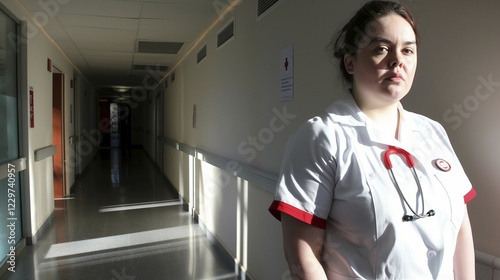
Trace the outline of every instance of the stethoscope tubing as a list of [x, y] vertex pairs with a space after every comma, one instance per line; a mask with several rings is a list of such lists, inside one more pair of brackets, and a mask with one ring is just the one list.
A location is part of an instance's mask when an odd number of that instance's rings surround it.
[[[403, 199], [405, 205], [406, 205], [413, 215], [403, 215], [403, 221], [411, 221], [422, 218], [434, 216], [436, 211], [430, 210], [426, 213], [425, 211], [424, 196], [420, 181], [414, 167], [415, 163], [413, 158], [410, 153], [403, 149], [392, 146], [388, 146], [390, 147], [385, 151], [383, 159], [384, 159], [384, 163], [389, 172], [392, 181], [401, 199]], [[394, 154], [399, 154], [403, 155], [417, 185], [418, 193], [420, 193], [420, 197], [422, 205], [422, 211], [419, 215], [413, 208], [409, 203], [403, 193], [399, 185], [392, 169], [392, 163], [389, 157]]]

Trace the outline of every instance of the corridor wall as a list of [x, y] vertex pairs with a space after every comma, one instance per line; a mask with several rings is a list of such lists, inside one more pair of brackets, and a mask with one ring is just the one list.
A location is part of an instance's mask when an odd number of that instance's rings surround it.
[[[93, 121], [95, 117], [89, 114], [95, 111], [93, 101], [95, 101], [95, 96], [88, 83], [75, 69], [73, 64], [54, 42], [46, 36], [43, 29], [51, 20], [50, 16], [46, 17], [48, 22], [36, 22], [31, 14], [16, 1], [0, 0], [0, 7], [11, 16], [17, 23], [26, 26], [26, 37], [19, 36], [16, 44], [25, 46], [28, 52], [24, 54], [27, 63], [20, 71], [26, 74], [27, 78], [26, 84], [22, 85], [27, 89], [32, 89], [34, 93], [33, 107], [34, 111], [34, 127], [28, 129], [28, 159], [29, 185], [25, 188], [30, 192], [25, 194], [23, 200], [27, 201], [29, 212], [24, 216], [26, 224], [24, 224], [25, 235], [28, 239], [28, 243], [35, 242], [51, 219], [54, 209], [53, 163], [52, 156], [39, 161], [34, 160], [35, 151], [52, 145], [52, 72], [55, 68], [65, 75], [64, 83], [65, 101], [64, 105], [66, 109], [64, 119], [66, 152], [68, 161], [77, 159], [80, 163], [80, 167], [84, 168], [97, 149], [85, 155], [79, 154], [70, 141], [70, 136], [79, 136], [83, 130], [95, 128], [95, 122], [91, 124], [83, 120]], [[73, 164], [65, 164], [66, 172], [66, 192], [69, 196], [71, 187], [75, 181], [75, 177], [78, 172]], [[70, 116], [71, 108], [82, 113], [76, 118]], [[84, 97], [74, 98], [74, 90], [78, 93], [84, 93]], [[75, 79], [79, 81], [78, 88], [71, 88]], [[54, 68], [48, 69], [48, 62], [49, 58]], [[27, 91], [22, 93], [27, 101], [29, 92]], [[25, 123], [21, 125], [29, 128], [29, 124]], [[88, 106], [84, 111], [81, 106]], [[74, 124], [79, 121], [79, 125]], [[28, 112], [28, 108], [24, 109]]]
[[[337, 25], [347, 17], [339, 9], [332, 18], [331, 4], [327, 1], [284, 1], [266, 15], [256, 18], [254, 1], [242, 1], [232, 13], [226, 15], [197, 48], [207, 47], [207, 57], [198, 63], [195, 52], [189, 56], [175, 70], [175, 80], [168, 79], [165, 102], [165, 137], [257, 169], [272, 175], [277, 175], [285, 142], [292, 131], [305, 120], [323, 111], [325, 107], [344, 91], [337, 76], [326, 48]], [[253, 279], [287, 279], [288, 271], [282, 252], [280, 224], [267, 213], [267, 208], [272, 200], [272, 192], [236, 175], [230, 166], [216, 167], [206, 162], [197, 154], [168, 147], [165, 151], [165, 160], [164, 172], [191, 206], [203, 224]], [[292, 102], [280, 102], [280, 54], [282, 49], [291, 45], [295, 48], [295, 96]], [[217, 49], [216, 33], [233, 20], [235, 24], [235, 37]], [[259, 150], [251, 145], [252, 138], [263, 139], [259, 145], [266, 148]], [[272, 135], [263, 135], [271, 130]]]
[[[298, 126], [311, 117], [322, 113], [327, 106], [346, 91], [334, 64], [326, 49], [331, 37], [364, 1], [319, 1], [281, 0], [259, 18], [256, 14], [256, 1], [241, 1], [213, 28], [184, 60], [171, 71], [165, 95], [165, 117], [164, 138], [201, 150], [275, 176], [279, 171], [283, 150], [288, 137]], [[500, 100], [497, 93], [500, 79], [500, 58], [497, 54], [500, 37], [495, 27], [500, 25], [500, 20], [494, 13], [499, 10], [500, 3], [490, 0], [472, 2], [462, 1], [417, 1], [402, 1], [413, 9], [421, 28], [421, 44], [419, 48], [419, 67], [413, 89], [403, 102], [406, 109], [424, 114], [442, 123], [449, 133], [452, 143], [478, 193], [476, 199], [468, 205], [477, 249], [491, 256], [500, 256], [500, 244], [495, 240], [500, 232], [500, 224], [491, 215], [499, 210], [500, 191], [497, 185], [499, 173], [494, 171], [499, 164], [496, 140], [500, 133], [496, 125]], [[282, 255], [280, 225], [266, 211], [273, 198], [273, 192], [253, 182], [243, 179], [227, 167], [216, 167], [203, 160], [204, 156], [167, 145], [164, 151], [164, 172], [191, 206], [203, 224], [247, 272], [253, 279], [286, 279], [288, 271]], [[294, 57], [294, 99], [286, 102], [280, 102], [280, 56], [282, 49], [293, 45]], [[217, 33], [234, 20], [234, 37], [217, 48]], [[196, 53], [206, 45], [207, 56], [198, 62]]]

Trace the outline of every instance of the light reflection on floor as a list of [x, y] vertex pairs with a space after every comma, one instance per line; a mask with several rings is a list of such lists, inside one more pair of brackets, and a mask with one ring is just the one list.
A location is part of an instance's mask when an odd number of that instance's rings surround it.
[[104, 151], [93, 161], [75, 184], [74, 199], [55, 200], [54, 222], [35, 246], [29, 246], [17, 257], [16, 272], [6, 272], [0, 280], [60, 280], [101, 279], [110, 280], [173, 279], [177, 280], [198, 279], [208, 280], [239, 279], [235, 272], [234, 262], [209, 241], [187, 212], [183, 211], [178, 194], [158, 171], [143, 150], [137, 149], [126, 151], [118, 149], [110, 149]]

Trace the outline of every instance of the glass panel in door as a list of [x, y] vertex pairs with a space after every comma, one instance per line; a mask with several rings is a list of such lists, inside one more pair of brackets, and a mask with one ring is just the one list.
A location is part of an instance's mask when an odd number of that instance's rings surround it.
[[0, 167], [2, 170], [0, 180], [0, 265], [12, 258], [12, 250], [21, 238], [21, 224], [20, 176], [15, 162], [19, 158], [18, 119], [17, 76], [16, 29], [16, 23], [2, 12], [0, 10]]

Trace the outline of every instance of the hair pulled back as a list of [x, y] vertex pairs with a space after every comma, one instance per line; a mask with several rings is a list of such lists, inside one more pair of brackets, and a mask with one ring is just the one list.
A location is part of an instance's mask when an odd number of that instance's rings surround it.
[[338, 33], [336, 33], [332, 40], [331, 46], [333, 56], [339, 60], [339, 67], [344, 79], [348, 84], [352, 85], [353, 79], [351, 74], [347, 72], [344, 62], [344, 56], [347, 54], [355, 56], [363, 41], [369, 24], [375, 20], [390, 14], [397, 14], [406, 20], [411, 26], [415, 34], [417, 45], [418, 47], [419, 39], [419, 34], [415, 19], [414, 18], [408, 8], [401, 4], [393, 1], [381, 1], [376, 0], [365, 3]]

